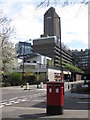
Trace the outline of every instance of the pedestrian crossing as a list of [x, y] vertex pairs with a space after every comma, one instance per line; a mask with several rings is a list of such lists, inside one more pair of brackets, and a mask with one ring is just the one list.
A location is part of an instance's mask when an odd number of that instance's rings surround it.
[[1, 102], [0, 104], [0, 108], [7, 106], [9, 106], [15, 104], [20, 104], [18, 103], [29, 101], [27, 100], [29, 99], [25, 98], [20, 99], [18, 98], [14, 100], [9, 100], [5, 102]]
[[[43, 95], [45, 95], [45, 91], [40, 92], [39, 90], [38, 93], [33, 94], [19, 97], [15, 97], [8, 100], [4, 100], [1, 102], [0, 103], [0, 108], [7, 107], [5, 106], [10, 106], [14, 104], [18, 104], [24, 102], [31, 101], [29, 100], [33, 101], [36, 100], [34, 99]], [[35, 101], [45, 101], [43, 100], [38, 100], [38, 99]]]

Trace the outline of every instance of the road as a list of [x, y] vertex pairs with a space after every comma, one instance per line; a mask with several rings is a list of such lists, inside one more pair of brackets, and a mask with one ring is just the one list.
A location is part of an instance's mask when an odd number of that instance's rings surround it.
[[35, 86], [30, 86], [30, 90], [24, 90], [24, 88], [18, 87], [2, 88], [2, 101], [0, 101], [0, 109], [2, 109], [2, 117], [5, 118], [24, 118], [22, 119], [29, 118], [53, 118], [51, 117], [60, 118], [88, 118], [88, 99], [84, 98], [70, 97], [71, 96], [66, 93], [68, 93], [66, 90], [64, 97], [64, 113], [63, 115], [53, 116], [47, 116], [46, 113], [46, 86], [45, 84], [43, 89], [36, 89], [38, 88], [34, 85]]

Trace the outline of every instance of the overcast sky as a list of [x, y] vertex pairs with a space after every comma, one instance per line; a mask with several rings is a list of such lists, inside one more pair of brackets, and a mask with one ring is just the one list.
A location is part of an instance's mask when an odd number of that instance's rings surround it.
[[[16, 43], [19, 41], [26, 41], [30, 39], [34, 39], [39, 38], [42, 33], [43, 35], [43, 16], [46, 11], [50, 6], [48, 7], [42, 7], [36, 10], [36, 4], [40, 3], [39, 2], [39, 0], [4, 0], [0, 0], [0, 7], [3, 11], [6, 16], [11, 19], [12, 19], [12, 23], [14, 26], [16, 30], [16, 37], [13, 42]], [[76, 49], [81, 50], [79, 49], [84, 49], [88, 48], [88, 5], [80, 4], [78, 3], [74, 5], [69, 5], [65, 7], [62, 8], [59, 3], [55, 7], [57, 13], [61, 18], [61, 34], [62, 34], [61, 38], [62, 42], [66, 45], [71, 49]]]

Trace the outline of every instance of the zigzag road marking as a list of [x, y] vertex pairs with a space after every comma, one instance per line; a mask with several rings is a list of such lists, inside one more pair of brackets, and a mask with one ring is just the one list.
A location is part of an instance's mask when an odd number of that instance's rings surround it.
[[0, 108], [4, 107], [4, 105], [0, 105]]
[[17, 104], [18, 103], [20, 103], [21, 99], [17, 99], [17, 101], [13, 102]]
[[[29, 101], [29, 99], [28, 98], [35, 98], [40, 96], [44, 94], [42, 91], [41, 93], [38, 93], [33, 95], [27, 96], [29, 97], [27, 98], [26, 96], [22, 96], [19, 98], [20, 97], [15, 97], [8, 100], [4, 100], [1, 104], [0, 102], [0, 108], [7, 106], [14, 105], [12, 104], [17, 104], [21, 102]], [[42, 100], [35, 100], [38, 101], [44, 101]], [[5, 102], [4, 103], [4, 101], [5, 101]]]
[[8, 106], [13, 104], [10, 102], [8, 103], [6, 103], [5, 106]]

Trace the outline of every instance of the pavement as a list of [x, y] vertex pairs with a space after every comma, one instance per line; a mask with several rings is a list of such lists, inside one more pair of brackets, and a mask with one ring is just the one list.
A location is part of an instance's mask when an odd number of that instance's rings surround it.
[[82, 98], [83, 100], [83, 98], [88, 99], [90, 99], [90, 94], [81, 94], [75, 93], [71, 93], [71, 91], [65, 91], [65, 95], [72, 98], [80, 98], [78, 99]]

